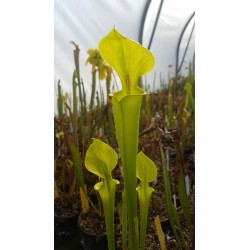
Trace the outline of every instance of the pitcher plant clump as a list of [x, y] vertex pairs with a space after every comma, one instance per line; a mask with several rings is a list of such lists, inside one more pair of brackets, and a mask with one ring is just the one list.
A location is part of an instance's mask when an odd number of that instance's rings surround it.
[[98, 48], [102, 57], [117, 73], [121, 81], [122, 86], [122, 90], [117, 92], [111, 93], [117, 141], [120, 150], [124, 180], [125, 198], [126, 204], [126, 208], [128, 220], [128, 230], [129, 234], [128, 239], [128, 245], [129, 249], [137, 249], [139, 244], [138, 233], [137, 203], [136, 184], [136, 162], [138, 146], [139, 122], [142, 99], [146, 92], [138, 86], [138, 81], [140, 77], [150, 71], [154, 66], [155, 61], [151, 52], [138, 43], [127, 38], [120, 34], [116, 29], [112, 29], [99, 43], [99, 47]]
[[[161, 249], [168, 249], [171, 244], [175, 244], [178, 249], [194, 249], [194, 212], [193, 207], [194, 203], [194, 169], [192, 161], [194, 160], [195, 96], [194, 74], [189, 66], [189, 76], [171, 78], [168, 85], [160, 79], [161, 86], [159, 90], [154, 88], [156, 76], [150, 85], [141, 81], [140, 77], [144, 75], [154, 67], [154, 58], [151, 52], [138, 43], [123, 36], [116, 29], [112, 29], [99, 43], [98, 48], [87, 50], [88, 58], [85, 65], [91, 66], [92, 84], [90, 95], [90, 101], [86, 99], [86, 85], [80, 75], [79, 65], [80, 51], [79, 46], [73, 42], [75, 67], [72, 79], [72, 94], [63, 91], [59, 80], [56, 86], [58, 93], [57, 104], [58, 114], [55, 118], [55, 141], [54, 196], [59, 208], [61, 201], [65, 201], [69, 209], [74, 208], [86, 215], [93, 210], [101, 218], [105, 219], [108, 245], [108, 250], [113, 250], [118, 246], [125, 250]], [[171, 230], [171, 240], [162, 230], [162, 220], [166, 214], [169, 221], [168, 226]], [[153, 219], [156, 213], [155, 227], [159, 242], [152, 240]], [[114, 70], [118, 74], [122, 87], [119, 91], [114, 73]], [[106, 80], [106, 95], [102, 83]], [[158, 203], [165, 192], [165, 199]], [[88, 195], [94, 193], [96, 200]], [[118, 221], [119, 215], [120, 225], [115, 225]], [[157, 169], [160, 175], [157, 178]], [[93, 224], [93, 229], [98, 225]], [[99, 82], [100, 92], [97, 86]], [[156, 166], [154, 162], [161, 166]]]

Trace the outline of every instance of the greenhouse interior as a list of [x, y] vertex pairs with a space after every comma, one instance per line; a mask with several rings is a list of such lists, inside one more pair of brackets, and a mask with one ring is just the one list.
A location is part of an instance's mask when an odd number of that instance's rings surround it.
[[54, 7], [54, 234], [54, 250], [61, 250], [159, 250], [195, 250], [195, 9], [194, 0], [139, 0], [135, 1], [129, 0], [72, 1], [54, 0]]

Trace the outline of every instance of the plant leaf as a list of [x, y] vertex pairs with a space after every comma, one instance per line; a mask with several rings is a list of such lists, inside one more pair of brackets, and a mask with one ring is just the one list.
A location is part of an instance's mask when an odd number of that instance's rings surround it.
[[127, 242], [127, 231], [128, 227], [127, 218], [127, 207], [126, 203], [127, 205], [126, 199], [125, 188], [122, 193], [122, 249], [125, 250], [126, 250]]
[[155, 180], [157, 176], [157, 169], [154, 162], [141, 151], [140, 151], [137, 156], [137, 161], [136, 166], [137, 166], [136, 171], [137, 179], [138, 177], [141, 181], [150, 182], [151, 182]]
[[[89, 205], [88, 198], [82, 188], [81, 186], [80, 189], [80, 195], [82, 207], [82, 212], [86, 214], [87, 213], [89, 209]], [[85, 185], [85, 189], [86, 191], [86, 187]]]
[[[166, 205], [168, 216], [170, 223], [172, 229], [178, 244], [179, 248], [182, 249], [181, 247], [181, 243], [175, 227], [175, 223], [178, 224], [178, 219], [179, 221], [178, 214], [176, 211], [176, 209], [172, 202], [171, 197], [171, 186], [170, 181], [169, 172], [167, 168], [167, 164], [164, 153], [163, 152], [162, 143], [160, 139], [159, 143], [161, 158], [162, 162], [163, 178], [164, 184], [164, 188], [166, 200]], [[182, 229], [179, 226], [179, 229], [180, 233]], [[167, 161], [169, 161], [168, 159], [167, 157]]]
[[[134, 223], [134, 219], [137, 215], [137, 206], [136, 183], [137, 185], [136, 176], [136, 161], [138, 146], [138, 142], [139, 120], [141, 103], [143, 95], [135, 95], [125, 96], [120, 102], [114, 94], [112, 99], [114, 118], [115, 122], [116, 134], [117, 139], [120, 150], [122, 163], [124, 179], [124, 183], [126, 191], [126, 203], [128, 215], [129, 241], [129, 249], [134, 249], [136, 240], [135, 238]], [[120, 92], [116, 92], [116, 94]]]
[[186, 92], [185, 106], [185, 110], [186, 109], [194, 112], [195, 110], [194, 100], [192, 94], [192, 85], [190, 83], [186, 83], [185, 87], [184, 85], [184, 89]]
[[84, 180], [82, 167], [82, 163], [81, 156], [76, 145], [67, 138], [67, 143], [69, 147], [72, 158], [73, 159], [74, 167], [75, 172], [78, 183], [80, 187], [84, 188], [85, 186]]
[[138, 43], [125, 37], [113, 28], [99, 43], [99, 50], [104, 60], [108, 62], [116, 71], [121, 81], [124, 96], [137, 93], [139, 88], [138, 85], [138, 81], [139, 77], [145, 74], [151, 70], [154, 66], [154, 58], [151, 52]]
[[160, 249], [163, 250], [167, 250], [166, 246], [165, 237], [164, 233], [162, 229], [159, 216], [157, 215], [155, 218], [154, 222], [155, 224], [157, 234], [160, 244]]
[[157, 173], [157, 169], [155, 163], [149, 158], [141, 151], [140, 151], [137, 156], [136, 167], [136, 172], [137, 178], [141, 179], [141, 184], [137, 189], [140, 206], [140, 249], [145, 249], [146, 233], [147, 224], [148, 216], [148, 211], [150, 200], [152, 193], [154, 190], [153, 188], [149, 186], [149, 182], [151, 182], [156, 179]]
[[113, 110], [118, 144], [120, 149], [123, 168], [124, 180], [124, 184], [126, 192], [126, 208], [128, 212], [128, 225], [129, 230], [128, 245], [129, 249], [135, 249], [137, 240], [136, 237], [135, 222], [137, 215], [136, 179], [136, 159], [138, 147], [138, 138], [139, 124], [140, 110], [142, 98], [145, 93], [142, 89], [138, 87], [138, 81], [139, 77], [150, 71], [154, 65], [154, 58], [151, 52], [136, 42], [125, 37], [114, 29], [112, 29], [99, 43], [99, 51], [103, 59], [113, 67], [119, 76], [122, 84], [122, 90], [114, 93], [112, 95]]
[[114, 226], [114, 209], [115, 193], [116, 185], [120, 184], [118, 180], [112, 179], [111, 172], [115, 167], [118, 161], [118, 156], [112, 147], [105, 143], [97, 139], [93, 139], [93, 141], [86, 152], [85, 161], [86, 168], [91, 172], [101, 177], [103, 180], [95, 184], [94, 189], [99, 192], [102, 202], [104, 210], [106, 228], [108, 240], [108, 245], [110, 250], [115, 250]]
[[116, 185], [118, 185], [120, 181], [111, 178], [110, 174], [109, 176], [102, 181], [95, 184], [94, 189], [99, 192], [102, 202], [104, 210], [106, 228], [108, 240], [108, 245], [110, 250], [115, 250], [114, 226], [114, 213], [115, 193]]
[[185, 182], [184, 175], [182, 167], [179, 174], [178, 187], [178, 193], [180, 201], [183, 211], [185, 218], [187, 221], [190, 232], [191, 234], [191, 227], [192, 229], [191, 220], [191, 216], [190, 212], [189, 203], [186, 191], [185, 184]]
[[97, 139], [93, 139], [92, 143], [89, 147], [86, 154], [85, 161], [85, 165], [88, 170], [102, 178], [107, 178], [115, 167], [118, 161], [118, 156], [114, 149], [107, 144]]

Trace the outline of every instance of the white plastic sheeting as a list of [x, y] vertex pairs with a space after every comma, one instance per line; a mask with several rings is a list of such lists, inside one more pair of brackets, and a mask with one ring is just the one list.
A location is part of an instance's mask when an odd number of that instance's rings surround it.
[[[194, 11], [194, 6], [193, 1], [173, 0], [165, 0], [163, 4], [160, 16], [152, 44], [151, 49], [156, 59], [156, 64], [155, 69], [157, 73], [161, 73], [165, 79], [167, 75], [168, 77], [168, 72], [173, 75], [175, 71], [176, 48], [178, 40], [182, 30], [185, 24]], [[161, 0], [155, 0], [157, 1], [152, 1], [146, 21], [144, 31], [144, 36], [143, 43], [146, 47], [149, 43], [149, 38], [158, 8]], [[192, 19], [188, 26], [182, 39], [180, 48], [179, 61], [180, 62], [186, 46], [192, 27], [194, 23], [194, 19]], [[187, 56], [185, 62], [188, 66], [189, 61], [192, 61], [194, 50], [194, 32], [193, 34], [190, 43]], [[171, 68], [168, 68], [168, 65], [171, 65]]]
[[[72, 78], [74, 67], [73, 51], [74, 47], [69, 41], [73, 41], [80, 46], [80, 65], [81, 75], [88, 95], [90, 94], [91, 88], [91, 65], [85, 66], [85, 62], [88, 56], [86, 51], [91, 48], [97, 48], [99, 40], [107, 34], [114, 26], [122, 34], [134, 40], [138, 41], [141, 22], [146, 2], [146, 0], [100, 0], [96, 1], [90, 0], [77, 0], [73, 1], [65, 0], [55, 0], [54, 3], [54, 61], [54, 69], [55, 83], [60, 79], [64, 91], [71, 92]], [[159, 80], [160, 74], [167, 82], [169, 75], [173, 76], [175, 72], [176, 52], [177, 43], [182, 30], [186, 22], [194, 11], [194, 0], [165, 0], [163, 4], [151, 46], [151, 50], [155, 57], [156, 63], [155, 68], [147, 76], [147, 83], [152, 84], [154, 74], [156, 74], [156, 87], [159, 86]], [[153, 0], [150, 5], [144, 26], [143, 39], [143, 45], [147, 48], [161, 0]], [[189, 46], [185, 59], [182, 72], [184, 75], [187, 70], [188, 63], [193, 61], [194, 51], [194, 31]], [[179, 61], [180, 64], [194, 21], [194, 17], [188, 26], [181, 43]]]

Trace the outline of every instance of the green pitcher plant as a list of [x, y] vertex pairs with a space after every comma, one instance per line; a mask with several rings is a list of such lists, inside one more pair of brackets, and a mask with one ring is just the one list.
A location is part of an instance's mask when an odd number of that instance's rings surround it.
[[138, 240], [136, 236], [138, 231], [136, 227], [137, 215], [136, 172], [136, 160], [138, 148], [139, 121], [140, 115], [140, 111], [142, 99], [146, 92], [138, 86], [138, 81], [140, 77], [150, 71], [154, 66], [154, 58], [151, 52], [138, 43], [125, 37], [115, 29], [112, 29], [99, 43], [98, 49], [102, 57], [116, 72], [121, 80], [122, 90], [117, 92], [111, 93], [113, 107], [113, 111], [116, 131], [116, 135], [121, 157], [124, 180], [124, 184], [126, 200], [126, 205], [128, 220], [128, 248], [137, 250]]
[[153, 188], [149, 186], [149, 183], [154, 181], [156, 179], [157, 175], [157, 169], [155, 163], [149, 158], [141, 151], [137, 156], [137, 161], [136, 174], [138, 179], [140, 179], [140, 185], [137, 189], [140, 206], [140, 249], [145, 249], [146, 233], [148, 215], [148, 211], [150, 200], [152, 193], [154, 190]]
[[102, 202], [104, 211], [106, 228], [108, 240], [108, 244], [109, 250], [115, 250], [114, 227], [114, 215], [115, 193], [116, 187], [119, 183], [119, 181], [112, 178], [111, 173], [117, 164], [118, 160], [118, 156], [114, 149], [107, 144], [103, 142], [98, 139], [93, 139], [92, 143], [89, 147], [86, 153], [85, 161], [85, 165], [88, 170], [94, 174], [95, 174], [101, 178], [101, 181], [95, 184], [94, 189], [99, 192]]

